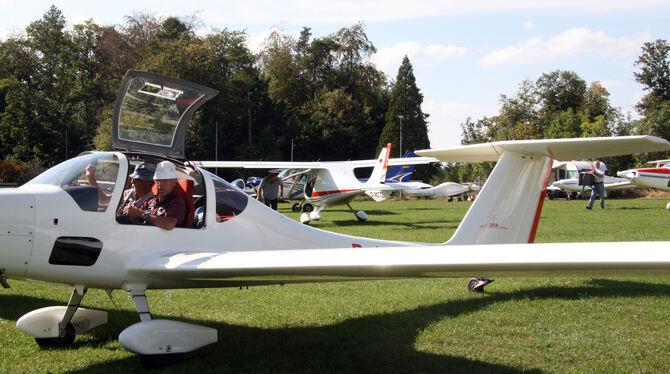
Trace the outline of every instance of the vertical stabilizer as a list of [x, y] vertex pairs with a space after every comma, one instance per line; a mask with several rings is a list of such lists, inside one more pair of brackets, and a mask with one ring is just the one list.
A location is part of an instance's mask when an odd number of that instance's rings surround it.
[[638, 136], [589, 138], [544, 139], [536, 140], [504, 141], [441, 149], [416, 151], [420, 156], [435, 157], [444, 162], [461, 162], [498, 161], [482, 190], [448, 244], [500, 244], [533, 242], [551, 169], [552, 159], [562, 160], [595, 158], [645, 152], [670, 151], [670, 142], [655, 136]]
[[[415, 168], [416, 164], [407, 164], [405, 165], [398, 165], [394, 166], [390, 169], [386, 175], [386, 181], [397, 182], [410, 182], [412, 174]], [[406, 151], [401, 158], [411, 158], [420, 157], [411, 151]]]
[[489, 177], [479, 195], [461, 223], [453, 236], [447, 243], [452, 244], [491, 244], [524, 243], [533, 242], [541, 210], [549, 174], [551, 170], [552, 160], [548, 157], [537, 155], [533, 156], [509, 151], [505, 151]]
[[377, 161], [368, 181], [364, 184], [369, 185], [375, 185], [382, 184], [385, 182], [389, 156], [391, 151], [391, 143], [388, 143], [386, 147], [382, 149], [377, 159]]

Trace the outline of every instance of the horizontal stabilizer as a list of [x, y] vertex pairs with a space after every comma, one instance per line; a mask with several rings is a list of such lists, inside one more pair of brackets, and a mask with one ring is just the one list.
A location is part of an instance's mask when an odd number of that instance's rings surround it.
[[653, 136], [642, 136], [551, 139], [511, 141], [503, 141], [447, 148], [416, 151], [420, 156], [434, 157], [444, 162], [466, 162], [497, 161], [506, 150], [526, 155], [541, 155], [557, 160], [564, 160], [585, 159], [648, 152], [666, 151], [670, 150], [670, 144], [667, 140]]

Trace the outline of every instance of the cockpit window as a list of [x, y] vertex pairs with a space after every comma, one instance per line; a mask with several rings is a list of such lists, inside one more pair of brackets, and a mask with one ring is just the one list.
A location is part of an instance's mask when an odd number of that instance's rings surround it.
[[72, 197], [83, 211], [103, 212], [107, 209], [111, 195], [114, 189], [118, 173], [119, 165], [118, 157], [112, 153], [91, 153], [73, 158], [53, 167], [27, 183], [28, 184], [45, 184], [58, 186], [62, 188]]
[[215, 175], [210, 173], [214, 185], [216, 197], [216, 218], [217, 222], [224, 222], [233, 218], [241, 213], [246, 207], [249, 199], [247, 195], [231, 185], [227, 182]]
[[171, 87], [162, 83], [154, 83], [138, 77], [131, 81], [120, 108], [119, 116], [118, 139], [126, 140], [153, 145], [166, 146], [172, 146], [177, 127], [184, 113], [194, 104], [204, 97], [205, 93], [179, 86]]

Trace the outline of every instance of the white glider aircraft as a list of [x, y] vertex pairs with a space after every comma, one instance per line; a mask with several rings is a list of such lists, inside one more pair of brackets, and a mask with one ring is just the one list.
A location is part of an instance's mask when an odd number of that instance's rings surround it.
[[[124, 290], [131, 294], [141, 320], [120, 332], [119, 343], [141, 357], [143, 363], [160, 366], [217, 340], [217, 330], [185, 322], [153, 319], [145, 292], [154, 289], [221, 287], [413, 277], [467, 276], [472, 275], [585, 274], [670, 275], [669, 242], [562, 244], [533, 244], [553, 157], [563, 159], [608, 156], [646, 151], [669, 151], [670, 143], [657, 137], [590, 138], [500, 142], [416, 153], [446, 161], [499, 160], [492, 174], [451, 239], [442, 244], [422, 244], [361, 238], [323, 231], [298, 223], [264, 206], [218, 177], [187, 162], [178, 165], [179, 186], [193, 221], [169, 231], [147, 225], [120, 224], [116, 219], [116, 208], [121, 202], [128, 175], [135, 163], [183, 159], [184, 129], [194, 110], [217, 92], [211, 89], [156, 74], [128, 71], [122, 86], [113, 117], [113, 144], [128, 151], [86, 153], [55, 166], [19, 188], [0, 190], [0, 280], [20, 279], [70, 287], [73, 291], [67, 306], [44, 307], [23, 315], [17, 322], [18, 329], [34, 337], [39, 345], [71, 345], [76, 336], [107, 322], [107, 312], [80, 307], [87, 289]], [[95, 177], [100, 187], [87, 185], [84, 170], [91, 164], [97, 164]], [[100, 200], [100, 188], [108, 198]]]
[[[415, 164], [425, 164], [439, 161], [429, 157], [400, 158], [389, 159], [391, 144], [389, 143], [380, 153], [377, 160], [336, 161], [306, 162], [264, 161], [191, 161], [193, 165], [204, 168], [236, 168], [259, 169], [277, 169], [300, 170], [283, 177], [283, 179], [298, 178], [303, 178], [304, 183], [297, 183], [287, 190], [285, 184], [284, 193], [289, 194], [295, 191], [295, 186], [303, 185], [303, 210], [310, 213], [303, 213], [300, 218], [302, 223], [322, 219], [321, 212], [328, 206], [344, 204], [353, 212], [359, 221], [365, 221], [368, 217], [364, 211], [354, 211], [349, 202], [358, 195], [365, 194], [379, 202], [387, 199], [391, 192], [401, 190], [409, 193], [425, 195], [452, 192], [452, 194], [460, 194], [468, 191], [468, 188], [456, 183], [447, 182], [435, 187], [419, 182], [386, 182], [387, 166]], [[370, 178], [365, 182], [359, 182], [354, 173], [355, 168], [374, 167]], [[292, 207], [295, 212], [300, 210], [300, 203], [296, 203]], [[315, 205], [317, 210], [312, 210]]]

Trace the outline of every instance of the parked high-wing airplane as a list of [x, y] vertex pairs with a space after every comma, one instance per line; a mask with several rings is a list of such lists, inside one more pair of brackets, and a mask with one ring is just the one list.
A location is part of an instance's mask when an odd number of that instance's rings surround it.
[[[383, 190], [401, 191], [409, 196], [420, 196], [447, 197], [461, 195], [478, 190], [478, 185], [463, 185], [451, 182], [446, 182], [436, 186], [410, 179], [416, 164], [421, 164], [438, 161], [418, 156], [411, 151], [407, 151], [400, 159], [389, 159], [386, 164], [395, 165], [386, 173], [384, 181], [380, 181], [377, 185], [367, 183], [370, 178], [358, 178], [359, 182], [366, 188], [376, 191]], [[283, 182], [283, 200], [298, 200], [302, 202], [292, 204], [292, 210], [298, 213], [301, 209], [307, 212], [312, 212], [315, 204], [323, 211], [324, 200], [315, 202], [316, 198], [320, 191], [315, 191], [313, 186], [306, 184], [319, 176], [312, 168], [306, 169], [294, 168], [287, 168], [279, 171], [278, 176]], [[361, 160], [353, 162], [325, 162], [320, 164], [325, 169], [322, 173], [331, 173], [327, 170], [332, 166], [340, 167], [344, 165], [354, 167], [345, 175], [331, 175], [334, 179], [333, 181], [340, 184], [349, 183], [354, 169], [361, 167], [367, 163], [371, 166], [376, 164], [375, 169], [384, 166], [380, 159], [376, 160]], [[240, 179], [232, 181], [250, 195], [254, 197], [256, 192], [247, 180], [246, 184]], [[315, 213], [301, 217], [303, 222], [307, 222], [312, 219], [321, 219], [320, 214]], [[339, 200], [338, 196], [330, 194], [324, 203], [329, 203], [328, 199]], [[338, 187], [334, 184], [326, 189], [336, 191]], [[359, 220], [363, 220], [363, 212], [355, 214]], [[252, 180], [253, 185], [258, 186], [260, 179]], [[195, 162], [196, 165], [210, 164], [208, 162]], [[325, 189], [324, 184], [319, 184], [318, 188]], [[406, 160], [404, 164], [398, 164], [402, 159]], [[374, 175], [380, 172], [372, 170]], [[385, 152], [390, 153], [387, 146]], [[306, 194], [311, 190], [311, 195]], [[361, 193], [365, 190], [361, 189]]]
[[[547, 189], [556, 188], [569, 193], [578, 193], [589, 192], [591, 191], [591, 187], [587, 185], [581, 185], [578, 178], [569, 178], [556, 181], [551, 184]], [[606, 191], [631, 188], [636, 187], [627, 179], [608, 176], [604, 176], [604, 187]]]
[[[386, 182], [387, 167], [395, 165], [424, 164], [439, 161], [435, 158], [423, 157], [389, 159], [391, 145], [390, 143], [380, 151], [377, 160], [335, 161], [305, 162], [264, 161], [192, 161], [193, 165], [205, 168], [236, 168], [259, 169], [285, 169], [296, 172], [288, 175], [282, 175], [282, 179], [299, 178], [291, 188], [284, 187], [285, 194], [294, 192], [297, 186], [303, 186], [304, 201], [303, 210], [310, 213], [303, 213], [300, 218], [301, 222], [305, 223], [322, 218], [321, 213], [327, 206], [346, 204], [359, 221], [365, 221], [368, 217], [364, 211], [354, 211], [349, 202], [358, 195], [365, 194], [377, 201], [384, 201], [392, 191], [405, 190], [421, 194], [421, 187], [426, 186], [432, 188], [433, 193], [440, 192], [464, 186], [448, 182], [436, 187], [425, 184], [419, 186], [414, 182]], [[364, 182], [359, 181], [354, 174], [354, 168], [373, 167], [370, 177]], [[297, 203], [293, 205], [293, 211], [299, 211], [301, 205]], [[317, 210], [311, 210], [314, 205]], [[458, 194], [462, 193], [460, 188]]]
[[[88, 289], [125, 290], [131, 294], [141, 321], [121, 331], [118, 342], [127, 349], [139, 355], [145, 364], [160, 366], [217, 340], [217, 330], [189, 323], [152, 318], [145, 291], [153, 289], [247, 286], [307, 282], [324, 282], [413, 277], [481, 275], [604, 274], [649, 275], [670, 274], [669, 242], [533, 244], [548, 180], [552, 157], [567, 159], [670, 150], [670, 142], [649, 136], [496, 142], [416, 153], [449, 162], [499, 161], [453, 236], [444, 244], [423, 244], [362, 238], [323, 231], [301, 224], [265, 207], [222, 179], [184, 160], [184, 129], [195, 109], [217, 92], [182, 80], [130, 70], [123, 81], [112, 121], [112, 144], [126, 152], [90, 152], [58, 164], [19, 188], [0, 190], [0, 283], [8, 287], [7, 279], [20, 279], [65, 286], [73, 290], [67, 306], [44, 307], [25, 314], [17, 322], [18, 329], [35, 338], [40, 346], [71, 346], [76, 336], [107, 322], [107, 312], [79, 307]], [[177, 164], [178, 193], [185, 198], [188, 213], [185, 225], [168, 231], [152, 226], [117, 223], [116, 216], [131, 168], [142, 162], [157, 163], [168, 159]], [[92, 163], [97, 166], [94, 177], [98, 186], [89, 185], [85, 172]]]

